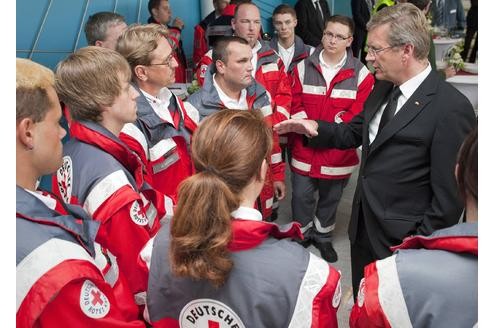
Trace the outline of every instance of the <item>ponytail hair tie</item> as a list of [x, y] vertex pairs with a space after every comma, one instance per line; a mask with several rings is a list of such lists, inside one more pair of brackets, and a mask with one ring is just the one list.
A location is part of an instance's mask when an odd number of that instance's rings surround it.
[[218, 173], [218, 171], [214, 168], [211, 166], [207, 166], [204, 168], [204, 172], [205, 172], [215, 175], [219, 177], [221, 177]]

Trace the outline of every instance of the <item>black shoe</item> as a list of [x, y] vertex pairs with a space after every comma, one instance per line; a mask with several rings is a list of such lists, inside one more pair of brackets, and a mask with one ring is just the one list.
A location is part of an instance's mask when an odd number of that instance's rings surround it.
[[315, 247], [319, 250], [322, 258], [326, 261], [332, 263], [336, 262], [338, 260], [338, 256], [336, 252], [333, 247], [332, 243], [330, 242], [325, 242], [321, 243], [315, 243]]
[[312, 241], [310, 238], [306, 238], [303, 240], [298, 240], [300, 239], [295, 240], [296, 242], [305, 248], [307, 248], [311, 245]]

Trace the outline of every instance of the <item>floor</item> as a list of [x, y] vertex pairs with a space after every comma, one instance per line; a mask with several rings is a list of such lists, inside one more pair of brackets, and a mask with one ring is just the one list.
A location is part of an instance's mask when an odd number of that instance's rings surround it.
[[[350, 312], [352, 305], [352, 291], [350, 257], [350, 249], [347, 230], [351, 212], [352, 202], [358, 174], [357, 168], [352, 175], [350, 180], [345, 189], [337, 211], [337, 222], [333, 237], [333, 245], [338, 255], [338, 261], [332, 264], [335, 268], [341, 272], [342, 296], [341, 303], [338, 312], [338, 321], [339, 327], [349, 327], [348, 321]], [[279, 215], [276, 222], [280, 224], [291, 222], [291, 208], [290, 204], [291, 196], [290, 172], [287, 167], [286, 175], [287, 197], [280, 202]], [[319, 252], [314, 246], [310, 246], [308, 250], [319, 256]]]

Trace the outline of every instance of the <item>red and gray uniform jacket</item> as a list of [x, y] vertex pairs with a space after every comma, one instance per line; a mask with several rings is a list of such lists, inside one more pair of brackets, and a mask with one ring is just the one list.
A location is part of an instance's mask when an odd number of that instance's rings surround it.
[[[169, 32], [168, 38], [171, 42], [171, 46], [173, 50], [173, 56], [179, 66], [175, 70], [175, 83], [186, 83], [186, 75], [187, 61], [183, 47], [182, 43], [181, 34], [182, 31], [178, 28], [173, 26], [166, 26]], [[148, 17], [148, 23], [160, 24], [155, 21], [152, 17]]]
[[[291, 87], [293, 83], [293, 78], [292, 73], [297, 64], [301, 61], [308, 57], [314, 52], [314, 47], [304, 44], [303, 40], [295, 34], [295, 43], [294, 54], [291, 62], [287, 70], [287, 76], [288, 76]], [[276, 34], [270, 41], [270, 47], [278, 53], [279, 52], [278, 43], [278, 37]], [[287, 145], [288, 141], [287, 136], [281, 135], [279, 139], [280, 144], [284, 146]], [[286, 118], [282, 119], [285, 120]]]
[[159, 229], [160, 220], [173, 213], [172, 199], [155, 192], [144, 180], [143, 166], [137, 155], [108, 130], [96, 123], [73, 121], [70, 127], [70, 139], [64, 146], [63, 164], [53, 176], [52, 191], [67, 203], [81, 205], [94, 220], [101, 223], [96, 239], [99, 257], [106, 265], [103, 272], [107, 281], [115, 290], [133, 295], [138, 306], [144, 304], [144, 295], [147, 284], [147, 274], [135, 267], [136, 259], [143, 246]]
[[[49, 208], [43, 201], [16, 185], [16, 326], [21, 328], [44, 327], [145, 327], [144, 322], [136, 320], [138, 311], [135, 304], [124, 304], [127, 300], [118, 297], [106, 282], [95, 261], [94, 240], [99, 224], [91, 219], [82, 209], [75, 206], [63, 205], [54, 198], [54, 208]], [[133, 311], [129, 311], [129, 305], [133, 306]]]
[[[299, 36], [295, 35], [294, 54], [291, 62], [287, 70], [290, 78], [290, 74], [294, 69], [299, 62], [307, 58], [313, 53], [314, 49], [312, 46], [305, 44], [303, 40]], [[278, 53], [279, 51], [278, 42], [279, 40], [276, 34], [270, 41], [270, 47]]]
[[196, 68], [201, 59], [208, 50], [208, 42], [206, 32], [210, 24], [214, 22], [216, 18], [215, 15], [215, 11], [213, 11], [208, 15], [198, 24], [194, 28], [194, 32], [193, 55], [193, 59], [194, 67]]
[[[267, 218], [271, 216], [274, 197], [273, 181], [285, 181], [285, 164], [282, 160], [281, 150], [278, 140], [278, 134], [273, 131], [273, 147], [270, 160], [270, 169], [267, 173], [265, 185], [259, 197], [261, 204], [257, 204], [257, 208], [262, 212], [263, 218]], [[195, 111], [199, 112], [200, 120], [226, 107], [222, 102], [213, 83], [213, 76], [210, 70], [205, 77], [204, 87], [197, 92], [191, 95], [184, 104], [188, 111]], [[247, 88], [247, 95], [246, 95], [248, 106], [250, 110], [256, 109], [261, 111], [264, 117], [266, 123], [271, 129], [273, 125], [272, 110], [274, 105], [268, 94], [262, 86], [254, 80]]]
[[[260, 41], [262, 46], [257, 53], [257, 66], [255, 69], [255, 80], [263, 86], [267, 90], [275, 105], [273, 113], [273, 123], [274, 125], [289, 118], [290, 114], [290, 108], [292, 99], [291, 84], [290, 80], [284, 69], [284, 65], [282, 60], [274, 50], [270, 46], [268, 42]], [[196, 72], [196, 76], [199, 84], [203, 85], [204, 78], [208, 71], [208, 67], [212, 62], [212, 49], [204, 55], [199, 64]]]
[[261, 221], [254, 221], [251, 213], [240, 207], [232, 221], [232, 240], [229, 247], [234, 265], [224, 285], [217, 289], [205, 281], [196, 281], [185, 278], [178, 278], [171, 273], [168, 254], [170, 239], [169, 225], [165, 224], [157, 235], [153, 243], [151, 259], [143, 253], [151, 253], [148, 246], [141, 254], [141, 259], [150, 259], [150, 277], [147, 302], [150, 318], [154, 327], [261, 327], [328, 328], [337, 327], [336, 315], [341, 296], [340, 273], [323, 260], [289, 239], [302, 237], [298, 224], [290, 224], [283, 226]]
[[364, 278], [361, 282], [357, 300], [352, 310], [350, 318], [350, 328], [367, 327], [420, 327], [429, 328], [473, 327], [478, 322], [478, 279], [478, 223], [463, 223], [444, 229], [438, 230], [429, 236], [414, 236], [406, 238], [401, 245], [391, 248], [396, 252], [389, 257], [366, 266]]
[[192, 134], [196, 128], [199, 118], [197, 112], [187, 113], [181, 100], [175, 96], [170, 97], [169, 111], [173, 113], [174, 123], [178, 128], [168, 122], [161, 119], [156, 113], [138, 87], [135, 88], [140, 94], [136, 101], [138, 110], [136, 122], [126, 124], [118, 137], [138, 154], [147, 169], [146, 181], [150, 183], [154, 189], [177, 200], [177, 187], [183, 180], [192, 175], [193, 169], [189, 148]]
[[[319, 56], [322, 50], [321, 45], [311, 56], [298, 64], [294, 70], [293, 100], [292, 105], [291, 118], [300, 119], [320, 120], [339, 123], [348, 122], [356, 115], [362, 111], [364, 104], [374, 85], [374, 78], [367, 68], [357, 59], [353, 57], [350, 48], [348, 48], [346, 62], [333, 79], [328, 89], [319, 62]], [[303, 143], [303, 136], [292, 134], [290, 138], [290, 145], [292, 153], [291, 166], [292, 171], [305, 176], [322, 179], [341, 179], [349, 177], [354, 169], [358, 166], [359, 160], [355, 149], [346, 150], [330, 149], [319, 149], [307, 147]]]

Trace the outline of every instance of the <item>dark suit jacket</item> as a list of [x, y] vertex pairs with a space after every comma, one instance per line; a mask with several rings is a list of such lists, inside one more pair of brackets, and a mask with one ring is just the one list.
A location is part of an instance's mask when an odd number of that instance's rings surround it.
[[[316, 20], [317, 10], [313, 4], [312, 0], [298, 0], [294, 7], [297, 14], [297, 18], [298, 22], [295, 32], [306, 44], [316, 47], [321, 44], [322, 35], [324, 27], [320, 26], [317, 19]], [[323, 18], [323, 22], [331, 16], [329, 8], [326, 0], [319, 0], [320, 6], [322, 10], [324, 19]]]
[[362, 145], [362, 157], [349, 228], [349, 236], [351, 243], [355, 243], [358, 220], [363, 220], [372, 246], [377, 256], [383, 258], [391, 254], [389, 247], [401, 243], [403, 238], [412, 234], [429, 234], [434, 230], [452, 225], [458, 222], [462, 209], [462, 204], [458, 197], [454, 174], [457, 152], [465, 137], [477, 123], [473, 108], [466, 97], [432, 71], [392, 120], [383, 129], [370, 146], [369, 139], [369, 123], [392, 88], [392, 83], [384, 81], [378, 81], [366, 102], [363, 111], [347, 124], [319, 122], [318, 136], [308, 140], [308, 145], [315, 147], [333, 147], [343, 149]]
[[365, 41], [367, 33], [366, 26], [367, 23], [370, 19], [370, 9], [367, 4], [365, 0], [351, 0], [351, 5], [352, 17], [355, 23], [355, 29], [353, 39], [352, 48], [354, 56], [358, 56], [360, 50], [364, 48]]

